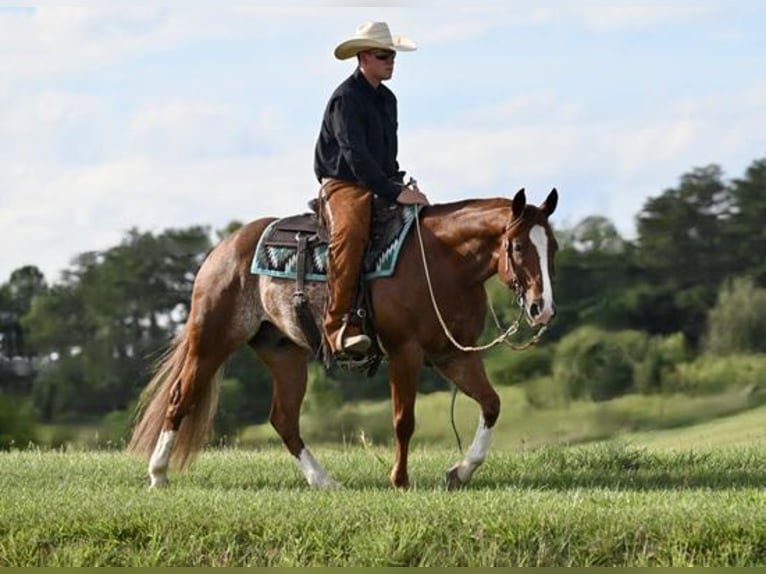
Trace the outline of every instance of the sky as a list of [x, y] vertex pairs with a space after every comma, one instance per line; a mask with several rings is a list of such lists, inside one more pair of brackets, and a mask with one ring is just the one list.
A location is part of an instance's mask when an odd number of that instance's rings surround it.
[[74, 8], [55, 1], [12, 6], [0, 0], [0, 284], [22, 265], [37, 265], [51, 284], [79, 253], [116, 247], [131, 228], [154, 233], [202, 224], [220, 230], [230, 222], [301, 213], [319, 188], [313, 173], [313, 150], [325, 105], [333, 89], [354, 71], [355, 60], [335, 61], [332, 50], [366, 21], [382, 21], [417, 43], [418, 51], [399, 53], [390, 86], [399, 102], [399, 163], [435, 204], [477, 197], [511, 196], [523, 186], [530, 202], [540, 203], [554, 186], [561, 194], [553, 225], [567, 228], [594, 214], [608, 218], [626, 239], [635, 237], [635, 218], [649, 198], [677, 185], [680, 177], [695, 168], [717, 163], [727, 179], [741, 178], [752, 161], [766, 157], [766, 3], [759, 0], [568, 1], [458, 2], [450, 0], [376, 3], [191, 1], [183, 4], [85, 2]]

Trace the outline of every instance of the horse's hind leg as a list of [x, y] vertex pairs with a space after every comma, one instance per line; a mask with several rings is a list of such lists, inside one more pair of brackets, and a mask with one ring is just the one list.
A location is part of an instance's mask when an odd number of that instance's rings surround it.
[[459, 356], [448, 362], [438, 365], [437, 370], [442, 376], [451, 381], [460, 389], [479, 403], [481, 410], [477, 430], [473, 440], [463, 460], [449, 469], [446, 475], [446, 485], [448, 489], [460, 488], [469, 482], [474, 472], [484, 461], [488, 453], [493, 429], [499, 415], [500, 407], [500, 399], [488, 381], [480, 355], [476, 354], [467, 354]]
[[[179, 427], [192, 408], [205, 410], [216, 373], [225, 359], [225, 356], [215, 356], [201, 357], [193, 351], [188, 351], [179, 377], [170, 390], [170, 395], [162, 429], [149, 462], [148, 469], [152, 488], [164, 486], [168, 483], [167, 474], [171, 455], [178, 437]], [[197, 447], [202, 437], [193, 437], [206, 432], [210, 421], [204, 421], [200, 429], [188, 428], [187, 436], [181, 437], [184, 443], [179, 457], [182, 465]], [[188, 424], [192, 426], [201, 422], [190, 420]], [[208, 413], [202, 413], [203, 417]]]
[[310, 351], [296, 345], [285, 339], [274, 345], [262, 346], [252, 345], [272, 373], [273, 381], [273, 391], [270, 421], [301, 469], [309, 485], [324, 488], [333, 488], [340, 485], [331, 478], [322, 466], [316, 461], [300, 436], [299, 418], [301, 405], [306, 391]]

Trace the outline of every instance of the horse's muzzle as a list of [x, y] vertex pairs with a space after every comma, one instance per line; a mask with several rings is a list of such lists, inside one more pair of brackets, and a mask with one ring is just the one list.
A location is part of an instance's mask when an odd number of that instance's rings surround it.
[[543, 299], [536, 299], [528, 305], [527, 312], [529, 322], [531, 326], [542, 326], [546, 325], [555, 317], [556, 311], [555, 303], [552, 302], [547, 308]]

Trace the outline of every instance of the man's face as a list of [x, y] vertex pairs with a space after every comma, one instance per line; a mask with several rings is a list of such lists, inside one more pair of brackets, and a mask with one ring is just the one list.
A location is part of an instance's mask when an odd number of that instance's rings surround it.
[[363, 64], [368, 71], [376, 77], [380, 81], [389, 79], [392, 77], [396, 52], [392, 50], [373, 49], [362, 52]]

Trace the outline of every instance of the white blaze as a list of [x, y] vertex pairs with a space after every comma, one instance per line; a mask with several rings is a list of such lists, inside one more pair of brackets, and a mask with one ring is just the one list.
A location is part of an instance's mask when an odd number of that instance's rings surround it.
[[553, 313], [553, 294], [551, 278], [549, 274], [548, 253], [548, 238], [545, 229], [540, 225], [535, 225], [530, 231], [529, 235], [530, 239], [537, 251], [543, 283], [543, 308], [541, 311], [541, 318], [545, 318]]

